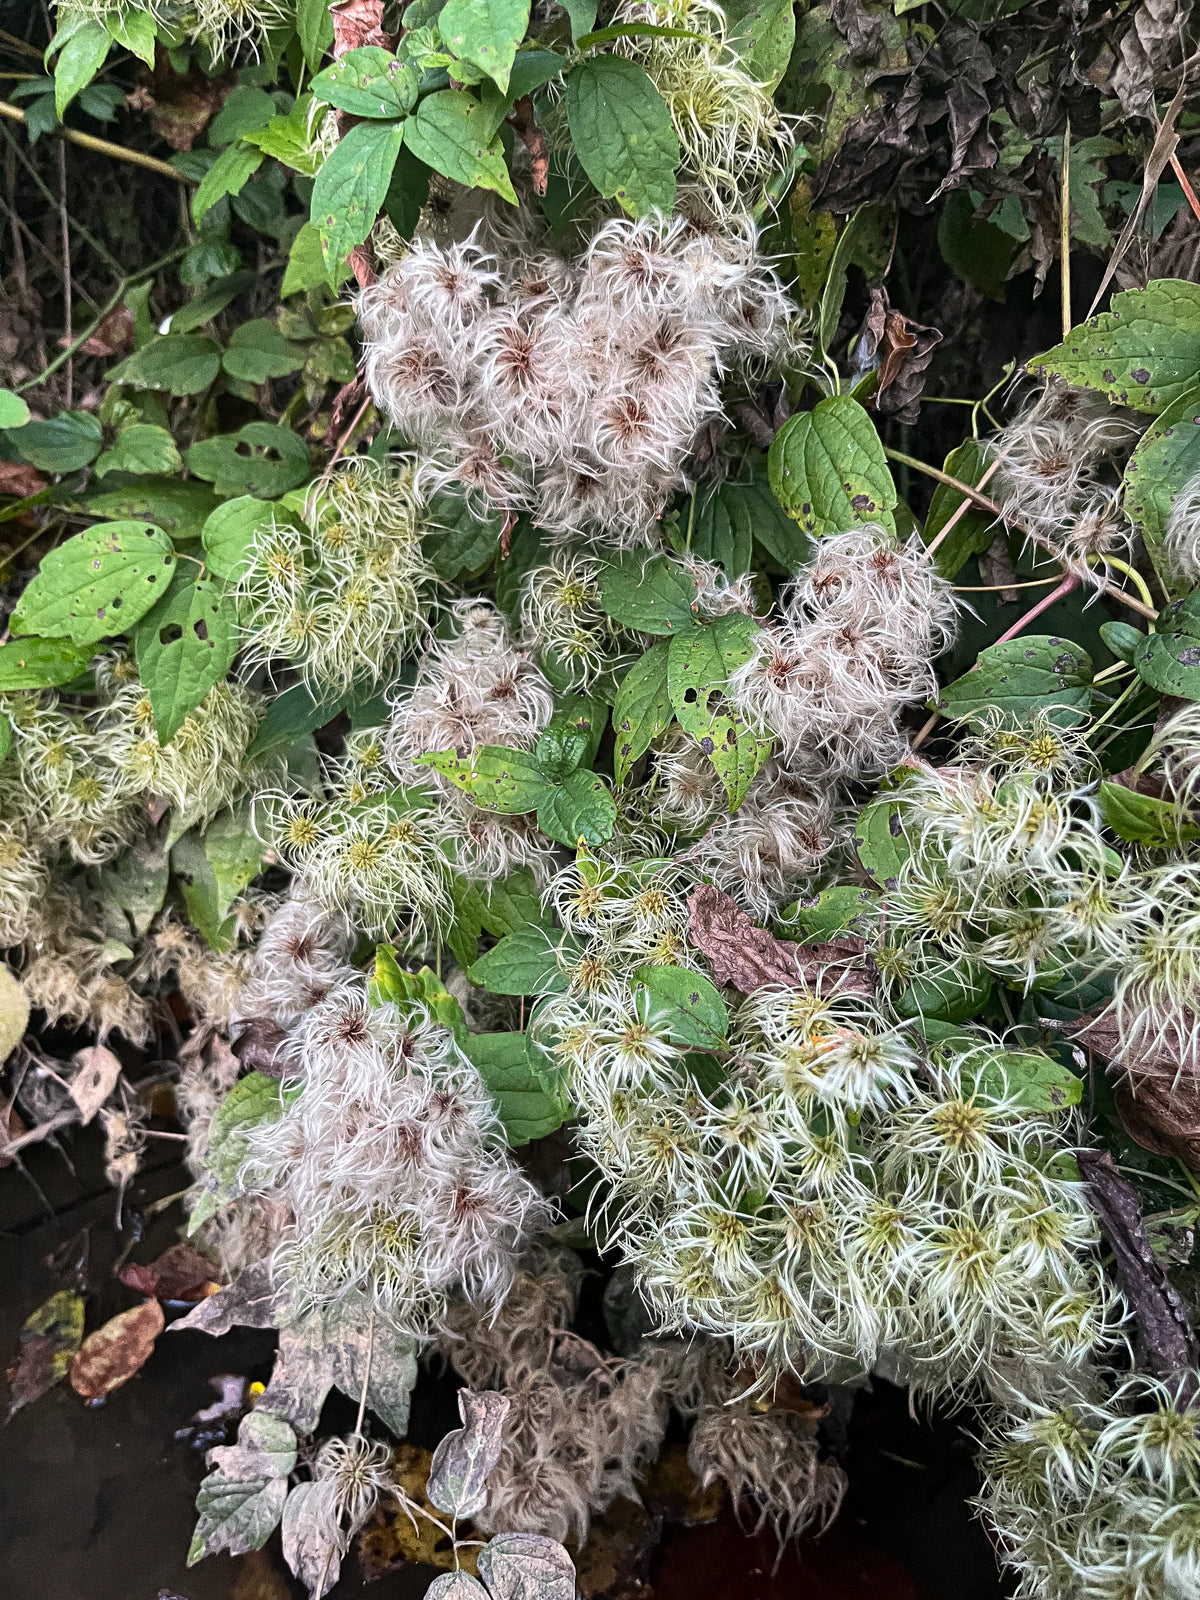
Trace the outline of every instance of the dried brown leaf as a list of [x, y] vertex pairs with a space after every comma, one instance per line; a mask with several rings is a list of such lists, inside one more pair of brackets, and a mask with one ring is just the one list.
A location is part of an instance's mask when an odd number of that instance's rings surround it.
[[244, 1067], [256, 1070], [268, 1076], [278, 1078], [282, 1076], [283, 1066], [279, 1059], [279, 1049], [288, 1037], [287, 1031], [268, 1019], [254, 1019], [245, 1026], [230, 1047], [233, 1055]]
[[875, 405], [881, 413], [894, 416], [905, 424], [915, 423], [919, 418], [920, 400], [932, 354], [943, 337], [939, 330], [916, 323], [891, 306], [886, 289], [876, 288], [872, 293], [861, 341], [864, 356], [869, 360], [878, 359]]
[[[126, 305], [122, 304], [109, 313], [97, 326], [79, 348], [79, 353], [85, 356], [108, 357], [125, 353], [133, 348], [136, 335], [132, 313]], [[70, 341], [64, 337], [59, 340], [60, 347], [66, 348]]]
[[217, 1285], [213, 1282], [214, 1264], [184, 1241], [170, 1247], [152, 1262], [147, 1264], [128, 1263], [117, 1276], [122, 1283], [142, 1294], [166, 1301], [200, 1301], [217, 1292]]
[[268, 1330], [276, 1326], [279, 1295], [273, 1283], [269, 1262], [264, 1260], [245, 1269], [232, 1284], [204, 1300], [191, 1312], [171, 1324], [171, 1331], [188, 1330], [202, 1331], [214, 1336], [225, 1334], [235, 1325]]
[[21, 500], [38, 493], [48, 486], [46, 479], [31, 466], [25, 463], [0, 460], [0, 495], [12, 496]]
[[198, 70], [176, 75], [170, 68], [164, 56], [160, 64], [125, 98], [128, 107], [147, 113], [156, 132], [176, 151], [189, 151], [199, 135], [219, 110], [236, 81], [232, 74], [210, 79]]
[[1154, 1255], [1146, 1231], [1137, 1190], [1121, 1176], [1110, 1153], [1103, 1150], [1080, 1150], [1077, 1158], [1085, 1180], [1089, 1199], [1114, 1253], [1118, 1280], [1137, 1320], [1147, 1366], [1154, 1375], [1165, 1378], [1197, 1365], [1200, 1354], [1180, 1298]]
[[329, 7], [334, 29], [333, 57], [338, 60], [349, 51], [366, 45], [377, 45], [390, 49], [395, 42], [382, 28], [384, 5], [382, 0], [341, 0]]
[[1133, 12], [1129, 25], [1117, 48], [1116, 61], [1108, 86], [1127, 117], [1153, 117], [1157, 75], [1165, 67], [1180, 60], [1183, 27], [1192, 9], [1190, 0], [1143, 0]]
[[89, 1401], [103, 1400], [137, 1373], [152, 1353], [155, 1342], [165, 1323], [163, 1311], [157, 1299], [148, 1299], [141, 1305], [114, 1317], [86, 1339], [72, 1361], [70, 1368], [70, 1382], [75, 1391]]
[[10, 1391], [9, 1418], [26, 1405], [33, 1403], [66, 1375], [83, 1338], [84, 1322], [84, 1301], [80, 1294], [72, 1290], [63, 1290], [51, 1296], [27, 1318], [21, 1329], [19, 1354], [16, 1362], [7, 1375]]
[[85, 1125], [90, 1122], [116, 1088], [122, 1069], [120, 1060], [104, 1046], [96, 1045], [79, 1050], [73, 1058], [77, 1071], [70, 1083], [70, 1094], [81, 1114], [81, 1121]]
[[847, 935], [827, 943], [803, 946], [781, 941], [755, 923], [730, 897], [711, 885], [702, 885], [689, 896], [689, 940], [706, 957], [719, 984], [729, 983], [745, 995], [770, 982], [795, 987], [805, 985], [820, 992], [874, 992], [875, 983], [866, 961], [863, 940]]

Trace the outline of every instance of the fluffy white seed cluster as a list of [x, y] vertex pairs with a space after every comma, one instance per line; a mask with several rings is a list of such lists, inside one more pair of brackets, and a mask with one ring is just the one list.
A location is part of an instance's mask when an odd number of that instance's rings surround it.
[[319, 480], [300, 507], [276, 515], [252, 536], [237, 588], [246, 633], [245, 671], [286, 659], [301, 673], [316, 697], [346, 694], [356, 681], [393, 678], [402, 660], [422, 634], [434, 576], [421, 551], [420, 507], [413, 488], [414, 466], [406, 462], [397, 471], [360, 456], [338, 466], [328, 478]]
[[[272, 1257], [277, 1280], [287, 1285], [298, 1312], [316, 1309], [357, 1294], [393, 1327], [422, 1336], [439, 1319], [453, 1290], [483, 1308], [502, 1300], [512, 1280], [516, 1256], [528, 1232], [548, 1220], [545, 1201], [510, 1159], [491, 1096], [447, 1029], [435, 1024], [424, 1006], [371, 1005], [365, 981], [357, 974], [342, 981], [297, 1021], [281, 1053], [283, 1112], [277, 1121], [260, 1123], [248, 1132], [239, 1188], [287, 1208], [288, 1219]], [[339, 959], [336, 943], [315, 944], [302, 962], [322, 975]], [[295, 943], [306, 918], [297, 915], [280, 941]]]
[[428, 471], [434, 485], [457, 483], [478, 515], [530, 512], [537, 526], [559, 540], [600, 537], [610, 544], [637, 546], [656, 542], [656, 525], [671, 495], [686, 485], [686, 464], [699, 428], [722, 414], [720, 380], [731, 363], [780, 364], [793, 349], [795, 313], [781, 282], [759, 254], [756, 228], [748, 217], [731, 218], [717, 231], [687, 217], [614, 218], [600, 226], [581, 259], [570, 261], [526, 240], [507, 241], [501, 257], [485, 248], [477, 231], [464, 241], [443, 245], [419, 238], [399, 262], [360, 297], [367, 384], [375, 400], [414, 445], [442, 462]]
[[990, 1431], [981, 1461], [986, 1480], [977, 1502], [999, 1539], [1007, 1561], [1020, 1576], [1016, 1594], [1023, 1600], [1181, 1600], [1200, 1591], [1200, 1374], [1191, 1372], [1167, 1383], [1139, 1375], [1125, 1380], [1110, 1396], [1090, 1392], [1043, 1404], [1028, 1403]]
[[900, 762], [908, 745], [897, 724], [902, 709], [937, 692], [932, 662], [953, 641], [956, 611], [953, 593], [916, 544], [902, 546], [880, 526], [868, 525], [819, 540], [814, 558], [782, 598], [782, 619], [760, 631], [755, 655], [731, 675], [727, 693], [737, 711], [775, 735], [790, 771], [817, 779], [862, 777], [884, 771]]
[[[717, 1060], [677, 1043], [633, 980], [633, 969], [673, 942], [687, 905], [661, 877], [633, 892], [626, 873], [590, 883], [564, 876], [554, 900], [568, 928], [598, 935], [563, 967], [565, 990], [540, 1002], [530, 1030], [581, 1111], [578, 1138], [609, 1187], [601, 1212], [606, 1239], [636, 1269], [645, 1298], [665, 1329], [695, 1329], [728, 1339], [769, 1378], [786, 1369], [827, 1373], [842, 1362], [869, 1369], [884, 1350], [899, 1354], [916, 1387], [937, 1393], [991, 1375], [1012, 1360], [1081, 1362], [1109, 1336], [1118, 1308], [1096, 1264], [1097, 1225], [1080, 1183], [1059, 1174], [1054, 1161], [1070, 1144], [1061, 1123], [1032, 1113], [1006, 1089], [1000, 1045], [985, 1035], [925, 1060], [911, 1037], [862, 996], [763, 988], [739, 1006]], [[637, 905], [654, 894], [656, 912], [637, 943]]]

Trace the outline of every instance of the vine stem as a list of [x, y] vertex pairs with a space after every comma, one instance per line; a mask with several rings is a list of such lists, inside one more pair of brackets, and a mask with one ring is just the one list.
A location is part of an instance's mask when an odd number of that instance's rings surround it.
[[357, 1417], [355, 1427], [355, 1434], [362, 1438], [362, 1426], [364, 1418], [367, 1394], [369, 1384], [373, 1354], [375, 1311], [373, 1306], [369, 1321], [367, 1355]]
[[[197, 182], [165, 161], [68, 127], [61, 127], [57, 131], [62, 138], [83, 148], [132, 164], [171, 178], [184, 185], [191, 185]], [[26, 115], [20, 108], [0, 100], [0, 115], [23, 123], [27, 121]]]
[[1079, 587], [1081, 581], [1078, 574], [1072, 572], [1067, 574], [1054, 590], [1040, 600], [996, 640], [992, 644], [989, 648], [1009, 641], [1018, 635], [1033, 621], [1057, 601], [1072, 592]]
[[[943, 527], [926, 548], [926, 556], [931, 558], [939, 546], [971, 508], [971, 500], [965, 497]], [[989, 466], [980, 478], [979, 488], [987, 483], [1000, 467], [1002, 458], [997, 457]]]

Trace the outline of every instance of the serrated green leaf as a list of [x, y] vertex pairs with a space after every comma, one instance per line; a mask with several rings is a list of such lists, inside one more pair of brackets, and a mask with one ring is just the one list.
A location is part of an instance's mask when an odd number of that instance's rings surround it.
[[288, 375], [300, 369], [305, 359], [303, 351], [286, 339], [276, 326], [268, 319], [254, 319], [238, 326], [231, 337], [229, 347], [222, 359], [225, 371], [232, 377], [257, 385], [272, 379]]
[[724, 9], [729, 25], [727, 44], [740, 58], [747, 71], [769, 93], [775, 90], [787, 69], [795, 42], [796, 28], [794, 0], [727, 0]]
[[312, 95], [306, 94], [299, 97], [288, 115], [275, 115], [263, 128], [243, 133], [243, 140], [294, 171], [309, 177], [314, 176], [321, 163], [321, 153], [310, 126]]
[[324, 162], [316, 175], [311, 200], [311, 221], [320, 235], [327, 270], [332, 272], [369, 233], [383, 205], [404, 135], [404, 124], [362, 122], [349, 129]]
[[772, 740], [761, 735], [720, 696], [731, 673], [753, 656], [758, 625], [743, 613], [729, 613], [710, 624], [671, 639], [668, 654], [668, 694], [680, 726], [695, 739], [711, 763], [725, 788], [732, 811], [740, 805], [755, 775], [769, 754]]
[[264, 89], [256, 85], [243, 82], [226, 95], [217, 114], [207, 126], [207, 141], [211, 148], [220, 150], [246, 135], [264, 128], [274, 117], [277, 108], [273, 97]]
[[110, 381], [127, 384], [133, 387], [164, 391], [176, 396], [185, 396], [202, 392], [214, 381], [220, 369], [220, 350], [214, 341], [200, 336], [172, 333], [158, 338], [133, 353], [108, 373]]
[[234, 433], [198, 441], [187, 450], [187, 465], [197, 476], [213, 483], [221, 496], [230, 497], [250, 494], [262, 499], [274, 499], [307, 480], [309, 473], [309, 453], [304, 441], [290, 429], [264, 421], [251, 421]]
[[769, 450], [768, 463], [771, 487], [783, 508], [798, 522], [803, 531], [816, 537], [847, 530], [864, 523], [876, 523], [895, 533], [894, 511], [899, 501], [878, 434], [866, 410], [848, 394], [824, 398], [812, 411], [792, 416], [777, 433]]
[[177, 562], [170, 538], [159, 528], [137, 521], [101, 523], [81, 532], [44, 557], [37, 573], [24, 591], [10, 622], [14, 631], [69, 638], [78, 645], [91, 644], [130, 630], [167, 590]]
[[585, 768], [570, 772], [559, 782], [547, 787], [537, 808], [537, 824], [543, 833], [572, 848], [582, 845], [598, 847], [611, 837], [616, 817], [616, 806], [605, 780]]
[[517, 930], [501, 939], [494, 947], [470, 967], [468, 974], [471, 981], [493, 993], [519, 996], [558, 993], [566, 989], [568, 981], [561, 969], [559, 959], [577, 957], [582, 947], [571, 935], [553, 933], [541, 928], [528, 927]]
[[420, 102], [415, 116], [405, 124], [405, 138], [408, 149], [431, 169], [467, 187], [493, 190], [513, 205], [517, 204], [499, 136], [488, 131], [489, 117], [481, 103], [464, 90], [444, 89], [429, 95]]
[[255, 274], [247, 270], [238, 270], [210, 285], [194, 296], [168, 318], [168, 331], [177, 334], [189, 333], [211, 321], [237, 296], [255, 284]]
[[121, 430], [112, 448], [101, 455], [95, 465], [95, 474], [101, 478], [113, 470], [139, 474], [169, 474], [183, 470], [183, 462], [171, 434], [164, 428], [148, 424], [133, 424]]
[[70, 102], [98, 73], [106, 60], [112, 43], [112, 38], [101, 22], [89, 19], [69, 36], [59, 52], [54, 69], [54, 92], [55, 110], [60, 123]]
[[525, 1034], [518, 1032], [495, 1032], [469, 1035], [463, 1050], [478, 1071], [494, 1100], [510, 1147], [517, 1148], [553, 1132], [562, 1125], [564, 1118], [559, 1106], [545, 1092], [528, 1059]]
[[1028, 635], [982, 650], [977, 667], [943, 689], [938, 707], [946, 716], [965, 720], [996, 707], [1013, 726], [1025, 723], [1039, 710], [1050, 711], [1062, 725], [1075, 725], [1085, 714], [1091, 699], [1092, 662], [1088, 653], [1072, 641], [1055, 636]]
[[429, 767], [447, 777], [482, 809], [505, 814], [523, 814], [536, 810], [545, 796], [549, 784], [533, 754], [503, 746], [481, 746], [470, 757], [460, 757], [455, 751], [427, 752], [417, 757], [417, 764]]
[[205, 1556], [224, 1551], [238, 1555], [261, 1549], [277, 1526], [282, 1515], [289, 1485], [287, 1476], [234, 1479], [217, 1470], [203, 1480], [197, 1495], [198, 1523], [187, 1555], [187, 1565], [191, 1566]]
[[624, 782], [634, 764], [645, 752], [655, 738], [667, 730], [674, 717], [668, 686], [668, 652], [673, 641], [661, 640], [650, 648], [625, 675], [617, 692], [612, 714], [615, 737], [614, 770], [618, 786]]
[[0, 693], [59, 686], [70, 682], [86, 669], [93, 652], [90, 646], [80, 647], [63, 638], [22, 638], [0, 645]]
[[166, 593], [135, 628], [135, 654], [139, 676], [149, 695], [160, 746], [173, 740], [187, 715], [201, 703], [210, 689], [226, 676], [237, 649], [239, 633], [236, 611], [222, 580], [203, 574], [190, 562], [177, 570]]
[[198, 226], [215, 204], [224, 197], [238, 194], [262, 164], [265, 158], [263, 151], [252, 145], [236, 142], [221, 152], [205, 173], [192, 199], [192, 218]]
[[680, 1045], [713, 1049], [725, 1046], [729, 1018], [721, 995], [709, 979], [690, 969], [671, 966], [647, 966], [636, 970], [633, 1003], [638, 1017], [647, 1027]]
[[491, 78], [502, 92], [507, 92], [516, 51], [528, 28], [530, 12], [530, 0], [447, 0], [438, 17], [438, 31], [445, 46], [458, 58], [472, 63]]
[[1126, 465], [1123, 480], [1123, 505], [1137, 532], [1141, 535], [1167, 594], [1179, 594], [1180, 587], [1163, 556], [1162, 543], [1174, 500], [1189, 481], [1200, 471], [1200, 388], [1192, 388], [1165, 408], [1143, 434]]
[[1109, 310], [1074, 329], [1062, 344], [1028, 362], [1028, 369], [1059, 377], [1068, 383], [1102, 392], [1113, 405], [1126, 405], [1144, 412], [1160, 412], [1196, 386], [1200, 370], [1200, 284], [1178, 279], [1157, 279], [1142, 289], [1114, 294]]
[[205, 1156], [205, 1166], [219, 1193], [229, 1197], [233, 1196], [239, 1171], [245, 1160], [247, 1137], [252, 1130], [266, 1123], [277, 1121], [285, 1110], [279, 1080], [256, 1071], [251, 1071], [237, 1082], [221, 1102], [213, 1114]]
[[606, 613], [623, 626], [653, 635], [667, 635], [696, 626], [695, 583], [680, 566], [661, 556], [649, 558], [637, 552], [626, 552], [603, 567], [600, 576], [601, 602]]
[[591, 182], [605, 198], [615, 198], [630, 215], [637, 217], [657, 208], [667, 215], [674, 209], [676, 186], [675, 173], [680, 161], [679, 143], [668, 107], [645, 70], [636, 63], [617, 56], [603, 55], [583, 61], [566, 75], [567, 118], [575, 154]]
[[349, 51], [313, 78], [312, 91], [315, 98], [353, 115], [368, 118], [401, 118], [410, 111], [417, 98], [417, 77], [412, 67], [392, 53], [378, 46], [364, 46]]

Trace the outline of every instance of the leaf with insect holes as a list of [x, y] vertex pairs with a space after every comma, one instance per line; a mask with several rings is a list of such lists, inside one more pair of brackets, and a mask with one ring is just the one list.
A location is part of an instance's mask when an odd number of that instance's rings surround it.
[[135, 656], [140, 678], [149, 695], [160, 746], [172, 741], [188, 714], [202, 703], [209, 690], [226, 676], [238, 647], [239, 631], [236, 611], [222, 581], [202, 573], [190, 562], [178, 568], [166, 593], [135, 630]]
[[524, 814], [536, 810], [543, 800], [550, 785], [534, 755], [505, 746], [481, 746], [469, 757], [461, 757], [454, 750], [425, 752], [417, 758], [417, 764], [429, 767], [447, 777], [482, 809], [509, 815]]
[[1168, 278], [1151, 281], [1146, 288], [1113, 294], [1109, 309], [1072, 330], [1062, 344], [1028, 362], [1028, 369], [1103, 393], [1111, 404], [1148, 412], [1162, 411], [1195, 387], [1200, 369], [1200, 283]]
[[167, 392], [178, 397], [201, 393], [214, 381], [220, 369], [220, 349], [213, 340], [192, 334], [172, 333], [157, 338], [132, 354], [107, 373], [108, 380], [133, 387]]
[[735, 612], [670, 640], [667, 672], [668, 694], [680, 726], [695, 739], [711, 763], [727, 793], [731, 809], [738, 809], [757, 771], [770, 753], [772, 739], [761, 735], [721, 697], [731, 673], [753, 656], [759, 627], [749, 616]]
[[355, 116], [373, 119], [397, 119], [407, 115], [417, 98], [417, 76], [411, 66], [380, 46], [363, 46], [348, 52], [316, 75], [312, 83], [312, 93], [316, 99]]
[[894, 533], [897, 495], [878, 434], [866, 410], [848, 394], [824, 398], [813, 410], [789, 417], [771, 443], [768, 460], [771, 487], [780, 503], [806, 533], [816, 537], [847, 530], [864, 523], [879, 524]]
[[861, 810], [856, 821], [854, 843], [860, 862], [875, 883], [883, 890], [893, 887], [904, 864], [911, 854], [911, 845], [903, 826], [903, 806], [893, 798], [885, 795], [868, 802]]
[[612, 718], [615, 737], [614, 768], [617, 785], [624, 782], [633, 766], [650, 746], [651, 742], [669, 727], [674, 717], [668, 686], [668, 653], [672, 641], [660, 639], [628, 671], [619, 686], [613, 707]]
[[440, 1510], [458, 1519], [467, 1519], [483, 1509], [487, 1501], [486, 1479], [500, 1459], [504, 1423], [511, 1404], [504, 1395], [493, 1391], [475, 1393], [466, 1388], [458, 1390], [458, 1404], [464, 1426], [445, 1435], [434, 1452], [427, 1484], [428, 1499]]
[[601, 601], [604, 611], [622, 626], [656, 636], [690, 630], [696, 626], [695, 603], [696, 585], [682, 567], [664, 557], [647, 558], [639, 552], [627, 552], [607, 562], [600, 572]]
[[1083, 719], [1091, 700], [1092, 661], [1088, 653], [1072, 641], [1056, 636], [1027, 635], [981, 650], [976, 667], [946, 687], [940, 696], [939, 709], [950, 718], [968, 720], [999, 712], [1009, 726], [1027, 723], [1034, 714], [1044, 710], [1057, 725], [1074, 726]]
[[367, 238], [383, 205], [404, 135], [404, 123], [362, 122], [349, 129], [327, 157], [316, 176], [311, 199], [311, 221], [320, 234], [327, 269], [331, 271]]
[[647, 1027], [681, 1045], [710, 1049], [723, 1047], [728, 1029], [728, 1016], [720, 993], [709, 979], [690, 969], [668, 966], [646, 966], [635, 972], [634, 1006], [639, 1018]]
[[9, 624], [13, 633], [67, 636], [76, 644], [91, 644], [131, 629], [166, 592], [177, 563], [171, 539], [159, 528], [139, 521], [118, 521], [89, 527], [47, 554], [22, 596]]

